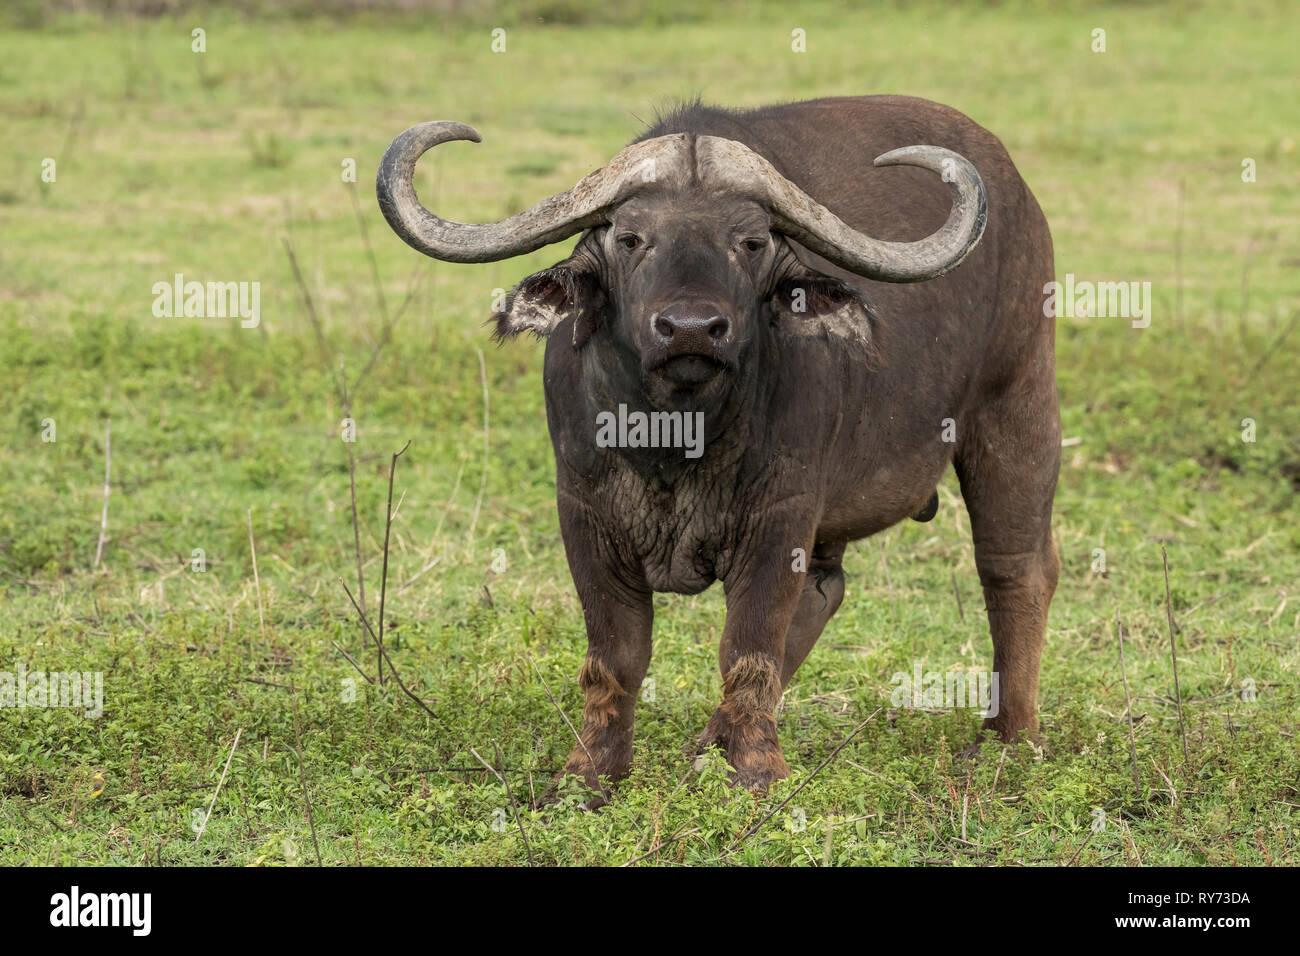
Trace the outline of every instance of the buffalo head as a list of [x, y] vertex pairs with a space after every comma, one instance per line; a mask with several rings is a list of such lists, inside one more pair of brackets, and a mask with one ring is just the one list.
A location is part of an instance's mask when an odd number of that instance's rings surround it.
[[438, 260], [482, 263], [521, 255], [580, 232], [583, 236], [568, 259], [519, 282], [497, 318], [497, 335], [505, 338], [526, 330], [544, 337], [571, 317], [575, 349], [599, 331], [613, 340], [612, 353], [660, 407], [701, 399], [722, 388], [743, 368], [765, 317], [790, 312], [796, 322], [831, 313], [866, 326], [865, 305], [850, 287], [831, 277], [813, 273], [797, 259], [786, 239], [794, 240], [843, 269], [867, 278], [892, 282], [913, 282], [940, 276], [957, 266], [980, 239], [987, 218], [984, 186], [973, 165], [956, 153], [930, 145], [899, 148], [877, 158], [874, 165], [915, 165], [940, 174], [949, 185], [953, 204], [947, 222], [934, 234], [915, 242], [881, 242], [853, 229], [779, 173], [767, 160], [739, 142], [713, 136], [676, 133], [634, 143], [571, 188], [503, 221], [489, 224], [461, 224], [442, 219], [418, 203], [412, 181], [416, 160], [431, 147], [451, 140], [481, 141], [477, 130], [464, 124], [441, 121], [417, 125], [395, 138], [383, 157], [376, 182], [380, 207], [395, 232], [412, 247]]

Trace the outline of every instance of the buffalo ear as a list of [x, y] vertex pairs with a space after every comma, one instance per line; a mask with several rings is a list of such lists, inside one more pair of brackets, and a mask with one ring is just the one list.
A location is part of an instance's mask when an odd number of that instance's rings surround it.
[[576, 269], [565, 262], [534, 274], [522, 280], [507, 296], [502, 310], [495, 313], [496, 328], [492, 336], [499, 340], [510, 339], [527, 330], [540, 338], [550, 335], [561, 322], [571, 317], [574, 321], [573, 334], [573, 347], [580, 347], [594, 331], [605, 303], [604, 292], [594, 272]]
[[828, 276], [807, 274], [788, 277], [779, 283], [771, 296], [770, 303], [778, 326], [785, 332], [792, 335], [821, 337], [830, 334], [861, 343], [874, 353], [877, 347], [878, 321], [872, 308], [859, 292], [839, 279]]

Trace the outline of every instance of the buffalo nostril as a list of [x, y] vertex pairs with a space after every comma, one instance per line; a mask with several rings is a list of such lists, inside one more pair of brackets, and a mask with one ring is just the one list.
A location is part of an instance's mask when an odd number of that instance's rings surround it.
[[722, 314], [710, 314], [699, 311], [687, 310], [683, 312], [654, 313], [651, 317], [651, 328], [662, 344], [685, 353], [706, 352], [718, 346], [730, 333], [730, 320]]

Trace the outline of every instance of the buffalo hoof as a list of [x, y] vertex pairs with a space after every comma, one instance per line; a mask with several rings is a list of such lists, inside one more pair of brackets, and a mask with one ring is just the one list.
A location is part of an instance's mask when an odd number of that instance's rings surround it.
[[959, 761], [966, 761], [974, 763], [978, 763], [982, 761], [982, 745], [983, 741], [982, 737], [978, 737], [973, 743], [955, 754], [955, 759]]
[[[608, 740], [594, 743], [587, 747], [575, 747], [566, 761], [565, 768], [553, 777], [551, 785], [546, 794], [538, 803], [552, 804], [557, 802], [560, 783], [567, 777], [578, 777], [589, 792], [588, 798], [580, 805], [582, 809], [595, 810], [609, 803], [610, 784], [626, 777], [630, 770], [630, 741]], [[597, 761], [594, 767], [591, 758]]]
[[728, 777], [730, 785], [744, 788], [757, 793], [766, 792], [771, 783], [790, 776], [790, 769], [783, 755], [774, 727], [766, 728], [756, 722], [737, 725], [715, 726], [716, 716], [698, 739], [695, 749], [697, 755], [701, 754], [710, 746], [716, 745], [721, 748], [731, 769]]
[[533, 809], [540, 809], [556, 805], [559, 801], [559, 792], [561, 784], [568, 777], [577, 777], [587, 792], [586, 798], [578, 805], [579, 809], [586, 811], [596, 811], [607, 805], [610, 800], [610, 791], [608, 787], [602, 788], [598, 783], [594, 783], [580, 773], [565, 770], [554, 775], [548, 789], [534, 801]]
[[[1032, 747], [1039, 755], [1047, 752], [1040, 733], [1036, 730], [1023, 729], [1008, 737], [999, 733], [998, 737], [1002, 745], [1001, 749], [1003, 753], [1010, 747], [1022, 744]], [[979, 730], [973, 743], [956, 754], [957, 759], [978, 763], [983, 760], [983, 743], [988, 739], [991, 727]]]
[[790, 769], [783, 756], [778, 753], [758, 761], [746, 760], [742, 766], [735, 766], [738, 761], [728, 760], [734, 768], [729, 775], [729, 781], [732, 786], [741, 787], [758, 794], [766, 793], [771, 784], [790, 775]]

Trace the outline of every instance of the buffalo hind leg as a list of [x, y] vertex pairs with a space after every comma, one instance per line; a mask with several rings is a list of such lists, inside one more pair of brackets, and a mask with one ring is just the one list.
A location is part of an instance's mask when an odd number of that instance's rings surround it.
[[1005, 742], [1015, 741], [1021, 734], [1038, 743], [1038, 680], [1049, 607], [1057, 583], [1059, 566], [1051, 532], [1052, 505], [1060, 462], [1060, 431], [1054, 378], [1009, 389], [998, 401], [981, 409], [964, 438], [955, 463], [970, 517], [976, 562], [983, 591], [994, 650], [994, 670], [998, 683], [995, 713], [985, 717], [981, 734], [992, 729]]
[[781, 685], [783, 690], [789, 686], [792, 677], [811, 651], [831, 618], [842, 604], [845, 591], [845, 578], [841, 564], [846, 545], [841, 543], [834, 545], [818, 544], [814, 550], [797, 608], [786, 637], [781, 675]]

